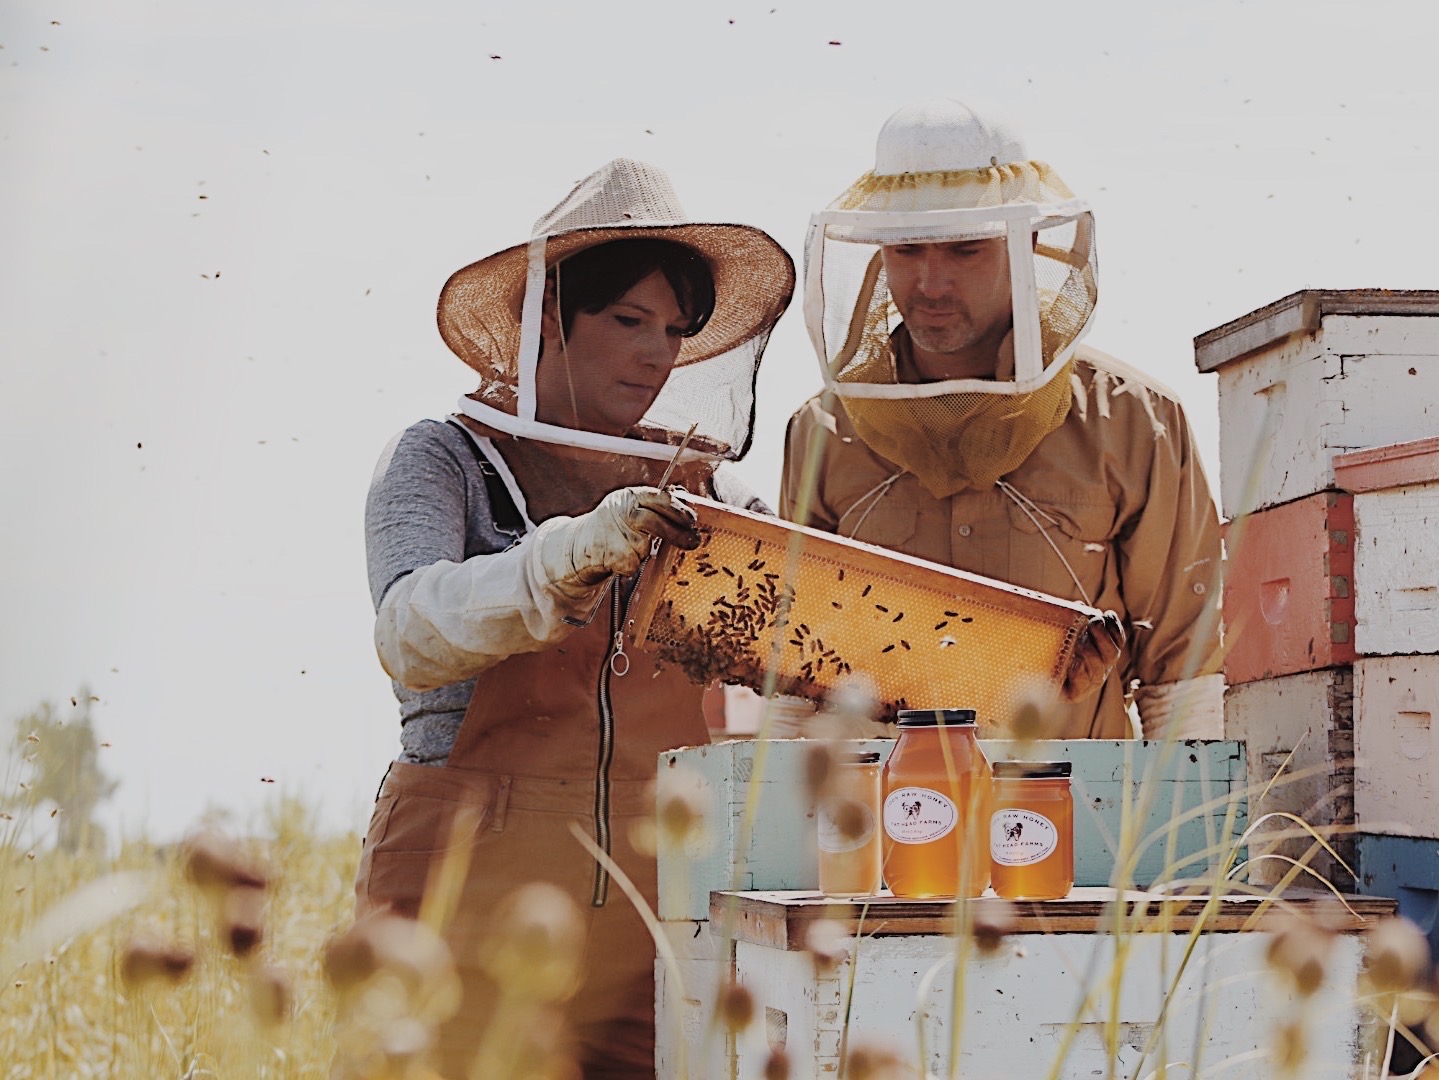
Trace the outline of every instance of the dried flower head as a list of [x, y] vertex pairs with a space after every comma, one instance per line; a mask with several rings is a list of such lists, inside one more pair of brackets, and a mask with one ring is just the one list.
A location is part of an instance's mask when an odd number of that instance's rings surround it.
[[986, 898], [970, 904], [970, 931], [977, 951], [984, 955], [992, 955], [1000, 949], [1006, 937], [1014, 931], [1017, 921], [1016, 907], [1007, 900], [996, 898]]
[[878, 715], [880, 703], [878, 685], [874, 679], [865, 672], [847, 674], [841, 677], [828, 697], [826, 704], [826, 712], [841, 721], [852, 724], [859, 721], [871, 721]]
[[393, 1010], [437, 1023], [453, 1015], [460, 1002], [460, 983], [448, 945], [431, 929], [418, 921], [387, 914], [366, 916], [327, 944], [323, 958], [324, 974], [341, 997], [342, 1005], [354, 1003], [382, 982], [393, 989]]
[[236, 887], [265, 888], [269, 882], [269, 873], [262, 860], [246, 850], [235, 840], [210, 828], [190, 835], [181, 845], [181, 853], [186, 873], [190, 880], [203, 890], [222, 890]]
[[1036, 702], [1026, 700], [1016, 710], [1010, 726], [1014, 739], [1022, 743], [1034, 741], [1044, 737], [1044, 725], [1043, 714]]
[[1307, 1039], [1302, 1023], [1298, 1018], [1280, 1024], [1275, 1030], [1275, 1043], [1272, 1060], [1282, 1074], [1295, 1074], [1303, 1064], [1307, 1055]]
[[193, 950], [185, 945], [150, 937], [139, 937], [127, 944], [122, 954], [120, 969], [122, 979], [128, 987], [140, 988], [156, 980], [176, 984], [188, 975], [194, 966], [195, 956]]
[[1291, 916], [1278, 921], [1267, 948], [1266, 959], [1271, 969], [1291, 982], [1300, 996], [1307, 997], [1315, 993], [1323, 982], [1328, 959], [1333, 947], [1335, 934], [1329, 927], [1315, 921]]
[[726, 983], [720, 992], [716, 1007], [716, 1018], [727, 1031], [738, 1034], [752, 1023], [755, 1015], [755, 1000], [748, 988], [738, 983]]
[[806, 742], [803, 756], [804, 784], [807, 797], [812, 800], [820, 797], [826, 789], [830, 778], [834, 770], [836, 756], [834, 747], [826, 740]]
[[250, 970], [248, 984], [250, 1006], [253, 1013], [263, 1026], [273, 1026], [284, 1022], [291, 1017], [293, 997], [293, 980], [286, 970], [270, 965], [256, 965]]
[[791, 1073], [791, 1065], [788, 1057], [783, 1049], [775, 1049], [770, 1051], [763, 1068], [763, 1080], [789, 1080]]
[[249, 956], [259, 945], [263, 937], [264, 915], [266, 903], [266, 894], [262, 889], [248, 886], [239, 886], [226, 891], [221, 900], [220, 913], [224, 939], [233, 955], [242, 958]]
[[661, 842], [674, 847], [684, 847], [704, 841], [707, 829], [706, 817], [708, 809], [707, 789], [703, 777], [694, 770], [683, 767], [673, 767], [661, 771], [656, 784], [657, 818]]
[[1411, 921], [1402, 917], [1382, 919], [1366, 932], [1365, 969], [1368, 983], [1379, 993], [1404, 993], [1415, 989], [1427, 975], [1430, 963], [1430, 949], [1424, 933]]
[[507, 993], [519, 999], [540, 1002], [556, 1002], [568, 999], [578, 987], [585, 944], [585, 927], [575, 901], [558, 886], [545, 882], [531, 882], [515, 890], [499, 905], [493, 930], [481, 945], [479, 964]]
[[824, 972], [832, 971], [849, 956], [850, 944], [849, 932], [843, 924], [833, 920], [819, 919], [811, 923], [805, 934], [805, 949], [811, 954], [817, 970]]
[[847, 1060], [845, 1075], [851, 1080], [910, 1080], [915, 1074], [898, 1053], [887, 1047], [862, 1043], [851, 1048]]
[[833, 797], [826, 800], [824, 807], [825, 813], [836, 832], [846, 841], [859, 841], [867, 838], [873, 830], [874, 815], [864, 803], [852, 799]]

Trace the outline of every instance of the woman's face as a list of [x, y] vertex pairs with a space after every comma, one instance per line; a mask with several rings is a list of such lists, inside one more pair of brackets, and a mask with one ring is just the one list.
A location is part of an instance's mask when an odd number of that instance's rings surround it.
[[610, 305], [595, 313], [576, 312], [570, 332], [562, 336], [559, 312], [551, 289], [546, 292], [542, 320], [544, 350], [536, 372], [537, 419], [544, 423], [613, 435], [624, 435], [649, 409], [668, 377], [690, 323], [678, 304], [673, 290], [659, 270], [642, 279]]

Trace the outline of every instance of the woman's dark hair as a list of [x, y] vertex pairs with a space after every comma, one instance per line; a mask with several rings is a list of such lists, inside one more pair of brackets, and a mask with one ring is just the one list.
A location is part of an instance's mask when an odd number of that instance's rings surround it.
[[674, 292], [678, 306], [689, 322], [682, 336], [693, 337], [708, 321], [715, 307], [715, 286], [709, 262], [696, 250], [679, 242], [654, 238], [616, 239], [587, 248], [551, 267], [549, 277], [556, 282], [562, 329], [569, 334], [577, 311], [594, 315], [618, 300], [640, 281], [659, 270]]

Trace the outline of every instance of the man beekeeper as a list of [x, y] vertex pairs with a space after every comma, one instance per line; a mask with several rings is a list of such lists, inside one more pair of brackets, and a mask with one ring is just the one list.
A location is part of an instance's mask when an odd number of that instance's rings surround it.
[[[1123, 627], [1122, 653], [1095, 693], [1046, 706], [1043, 735], [1057, 738], [1124, 738], [1134, 734], [1128, 706], [1135, 704], [1143, 734], [1221, 737], [1222, 723], [1219, 626], [1220, 538], [1216, 512], [1183, 409], [1171, 391], [1105, 354], [1079, 344], [1095, 311], [1097, 289], [1093, 215], [1047, 164], [1032, 159], [1009, 127], [954, 100], [934, 100], [899, 109], [878, 136], [875, 166], [812, 219], [808, 237], [804, 311], [825, 379], [825, 392], [808, 401], [789, 421], [779, 512], [791, 520], [1116, 613]], [[779, 734], [798, 734], [804, 723], [779, 709]]]

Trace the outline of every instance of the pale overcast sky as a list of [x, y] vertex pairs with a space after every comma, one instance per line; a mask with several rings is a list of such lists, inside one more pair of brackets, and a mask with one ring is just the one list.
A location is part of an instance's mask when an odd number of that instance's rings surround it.
[[[519, 240], [574, 181], [613, 156], [635, 156], [668, 169], [691, 216], [763, 226], [799, 259], [807, 218], [870, 166], [877, 127], [899, 105], [937, 95], [993, 101], [1096, 212], [1102, 298], [1090, 343], [1150, 372], [1185, 400], [1216, 490], [1219, 440], [1214, 380], [1193, 370], [1192, 337], [1303, 287], [1434, 288], [1439, 96], [1430, 5], [1421, 0], [970, 4], [962, 0], [498, 3], [260, 0], [228, 5], [180, 0], [5, 0], [0, 18], [0, 724], [90, 684], [109, 770], [123, 780], [109, 818], [128, 831], [173, 836], [211, 805], [247, 819], [283, 790], [306, 795], [332, 828], [359, 829], [399, 731], [395, 705], [373, 653], [360, 521], [374, 461], [392, 434], [423, 416], [444, 416], [473, 380], [439, 340], [432, 314], [440, 285], [457, 267]], [[783, 423], [819, 381], [797, 304], [779, 325], [763, 367], [757, 445], [739, 471], [766, 497], [776, 493]]]

